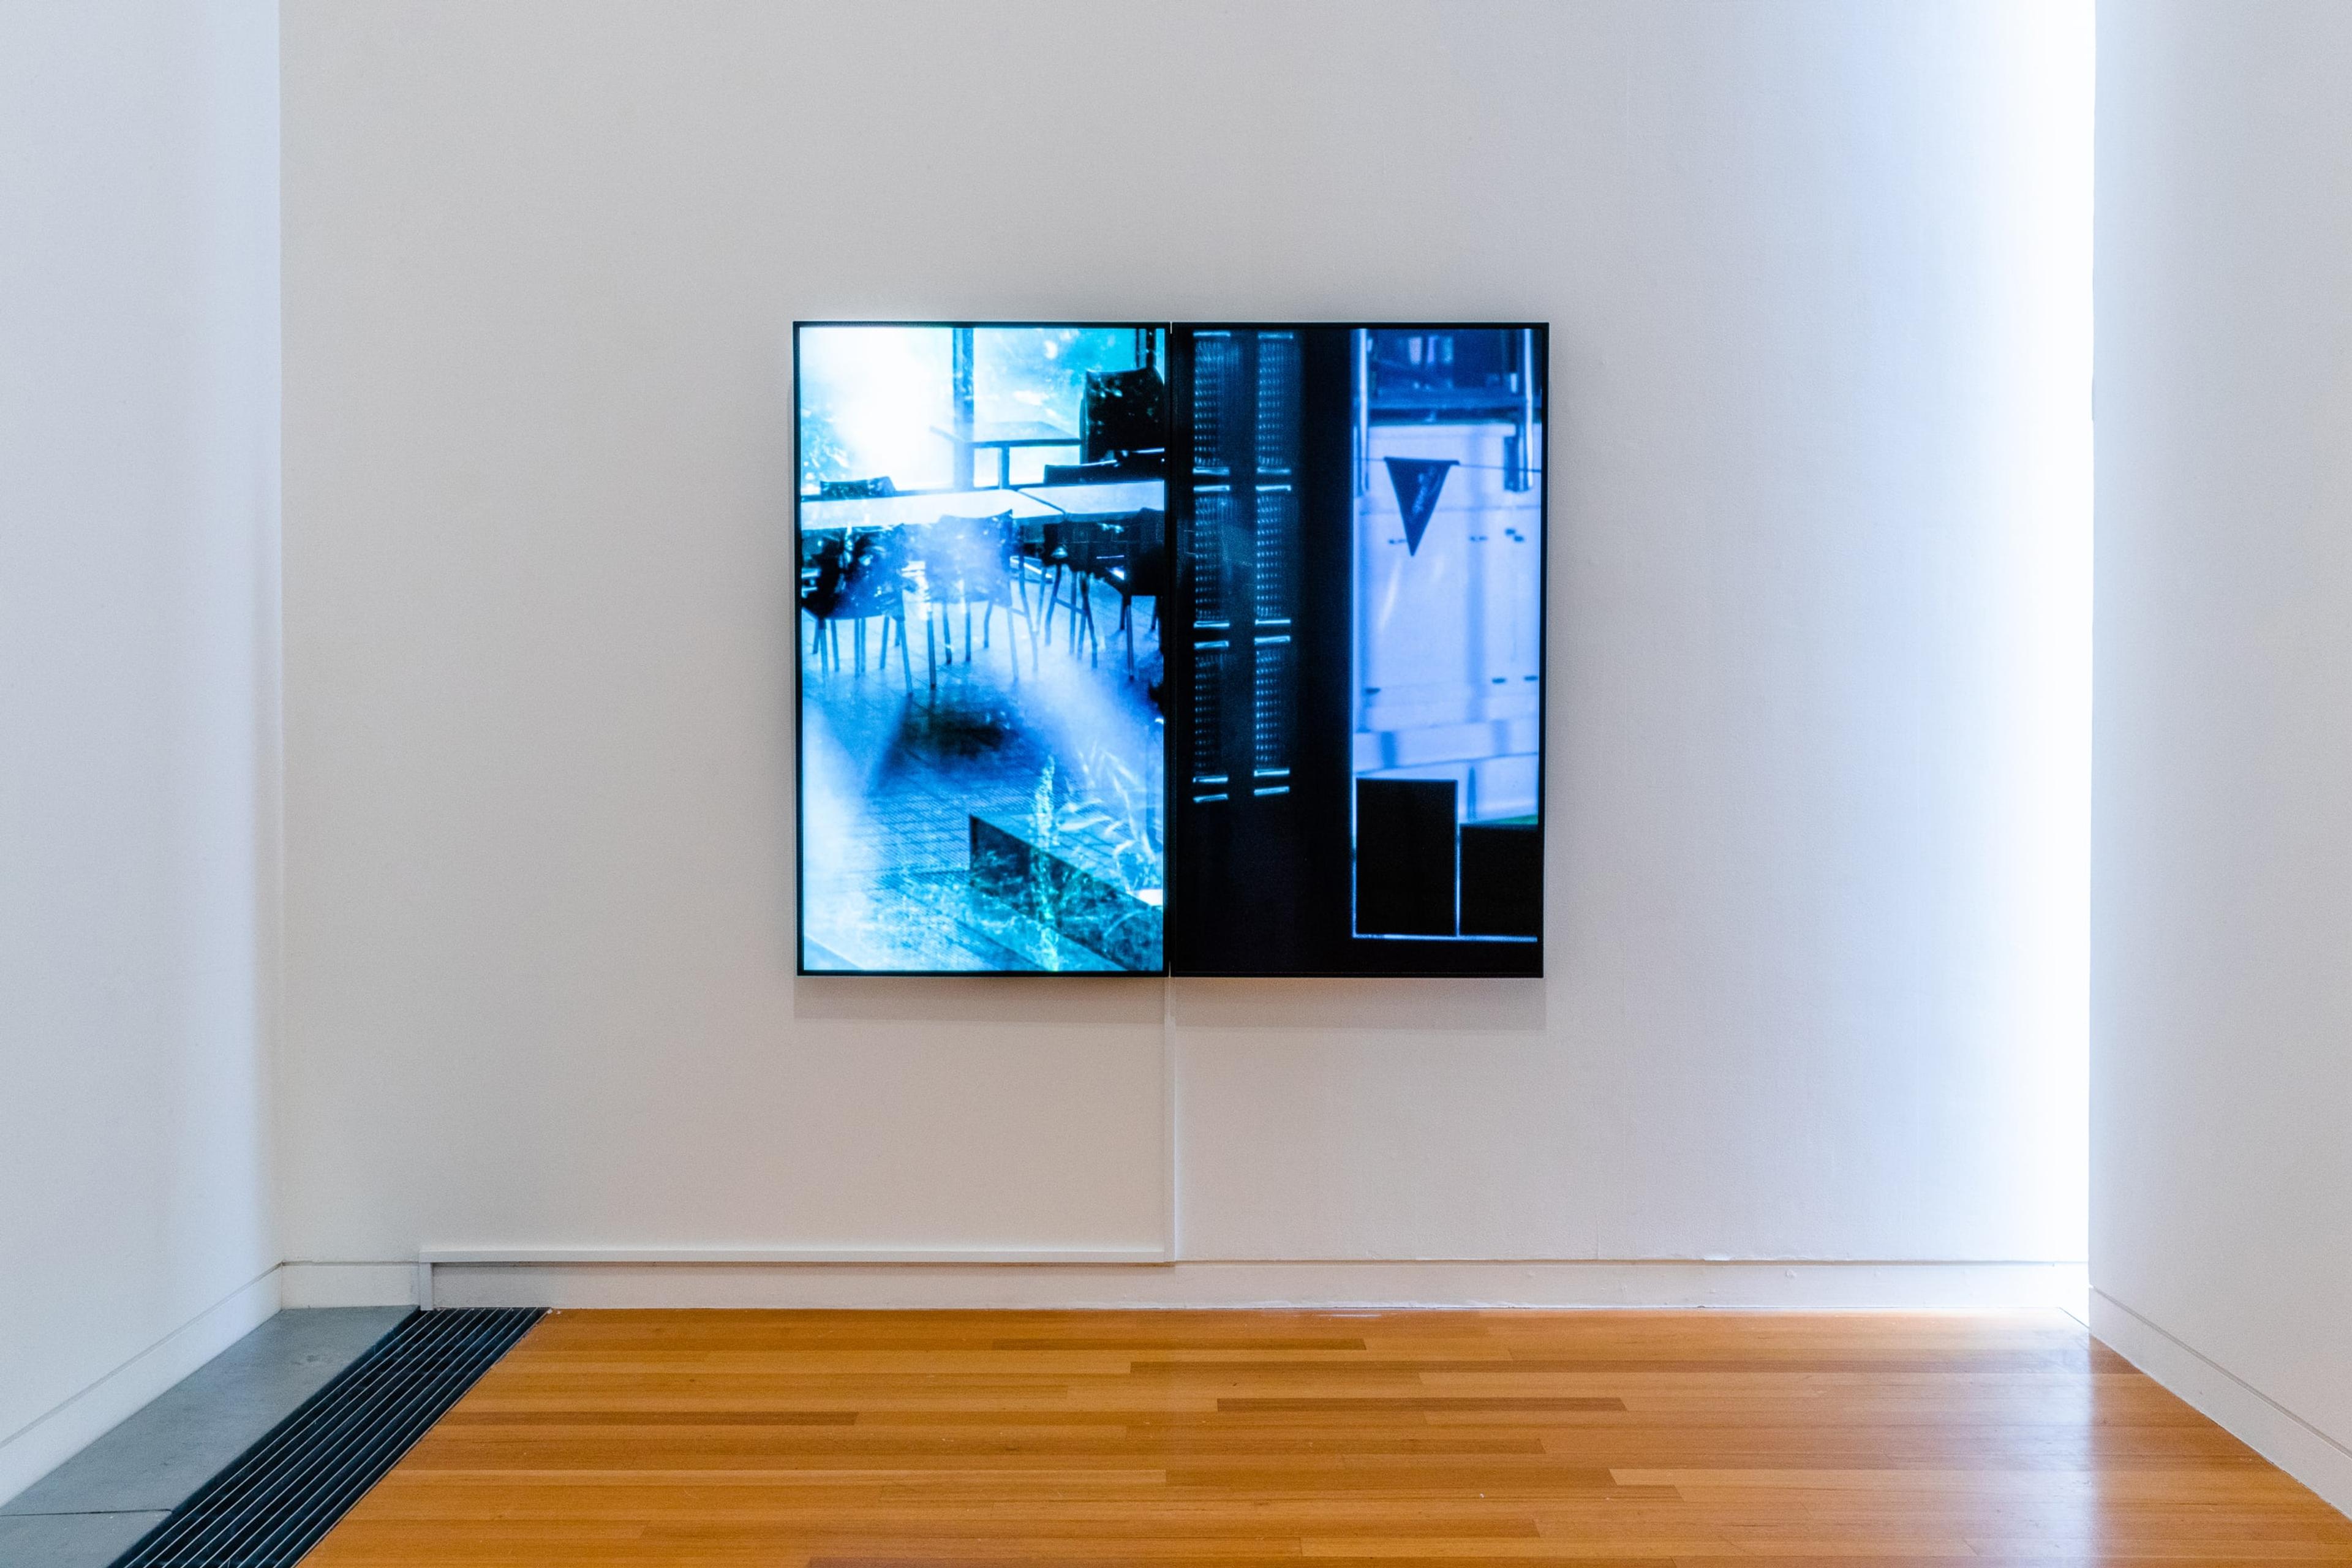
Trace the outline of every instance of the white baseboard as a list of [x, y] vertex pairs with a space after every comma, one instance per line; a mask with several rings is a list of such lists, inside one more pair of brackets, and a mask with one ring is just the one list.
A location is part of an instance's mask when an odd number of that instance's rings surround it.
[[2352, 1449], [2122, 1302], [2094, 1289], [2090, 1300], [2091, 1332], [2127, 1361], [2306, 1487], [2336, 1510], [2352, 1515]]
[[418, 1270], [415, 1262], [288, 1262], [280, 1266], [284, 1306], [294, 1308], [380, 1307], [417, 1305], [416, 1279]]
[[[1132, 1263], [719, 1261], [686, 1253], [664, 1253], [658, 1261], [442, 1256], [427, 1264], [431, 1305], [590, 1308], [1331, 1308], [1511, 1306], [1549, 1308], [2042, 1309], [2080, 1309], [2084, 1276], [2082, 1265], [2031, 1263], [1855, 1263], [1712, 1261], [1192, 1261], [1139, 1267]], [[398, 1271], [410, 1264], [366, 1265]]]
[[272, 1268], [0, 1442], [0, 1504], [11, 1500], [76, 1453], [213, 1358], [278, 1311], [281, 1304], [279, 1272]]
[[419, 1253], [419, 1262], [431, 1265], [627, 1264], [770, 1264], [884, 1265], [940, 1264], [1033, 1265], [1057, 1264], [1138, 1266], [1171, 1263], [1165, 1248], [1156, 1246], [1047, 1248], [811, 1248], [793, 1247], [656, 1248], [646, 1247], [428, 1247]]

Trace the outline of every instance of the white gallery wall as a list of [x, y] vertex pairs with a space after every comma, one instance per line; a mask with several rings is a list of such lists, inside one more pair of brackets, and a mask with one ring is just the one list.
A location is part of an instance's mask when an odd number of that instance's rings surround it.
[[269, 1053], [277, 921], [278, 30], [272, 0], [15, 1], [0, 9], [0, 1500], [7, 1497], [275, 1309]]
[[2331, 1499], [2352, 1509], [2352, 110], [2341, 68], [2352, 55], [2352, 9], [2318, 0], [2224, 5], [2135, 1], [2101, 6], [2097, 225], [2099, 321], [2092, 1250], [2093, 1326], [2105, 1338]]
[[[2020, 4], [1168, 4], [289, 0], [284, 42], [288, 930], [282, 1173], [288, 1248], [318, 1299], [398, 1288], [420, 1250], [1240, 1260], [1724, 1260], [1988, 1266], [2083, 1258], [2091, 26], [2087, 5]], [[796, 317], [1162, 317], [1547, 319], [1554, 325], [1548, 979], [1538, 984], [793, 979], [789, 326]], [[1388, 1275], [1368, 1293], [1643, 1291], [1622, 1269], [1562, 1286], [1523, 1268]], [[1992, 1275], [1871, 1270], [1864, 1293], [1921, 1300]], [[603, 1299], [690, 1299], [744, 1277], [705, 1269], [677, 1295], [606, 1272]], [[1045, 1295], [1177, 1290], [1105, 1268]], [[1717, 1299], [1690, 1268], [1664, 1295]]]

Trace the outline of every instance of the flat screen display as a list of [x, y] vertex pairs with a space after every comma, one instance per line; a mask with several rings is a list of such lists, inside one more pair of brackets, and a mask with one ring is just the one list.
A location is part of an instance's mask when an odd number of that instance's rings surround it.
[[796, 330], [800, 964], [804, 973], [1162, 973], [1166, 848], [1164, 675], [1159, 632], [1166, 574], [1164, 325], [804, 324]]
[[809, 323], [796, 330], [801, 966], [805, 973], [1539, 975], [1542, 972], [1546, 331], [1541, 325]]
[[1180, 325], [1171, 338], [1171, 479], [1181, 565], [1171, 640], [1176, 747], [1171, 966], [1179, 974], [1538, 974], [1541, 973], [1545, 329], [1535, 325]]

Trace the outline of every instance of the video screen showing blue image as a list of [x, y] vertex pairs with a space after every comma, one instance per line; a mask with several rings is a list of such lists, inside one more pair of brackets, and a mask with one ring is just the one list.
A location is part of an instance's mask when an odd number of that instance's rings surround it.
[[1166, 329], [1154, 325], [814, 324], [795, 329], [800, 967], [805, 973], [1161, 973], [1166, 849], [1164, 673], [1160, 630], [1169, 570], [1165, 517]]
[[1357, 458], [1353, 524], [1351, 746], [1355, 934], [1360, 938], [1535, 942], [1540, 934], [1539, 777], [1542, 660], [1543, 447], [1536, 328], [1361, 329], [1353, 334]]

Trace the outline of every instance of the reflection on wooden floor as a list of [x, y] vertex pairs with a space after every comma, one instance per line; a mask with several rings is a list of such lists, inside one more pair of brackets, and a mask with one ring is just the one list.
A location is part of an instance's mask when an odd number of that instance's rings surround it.
[[1811, 1315], [1713, 1313], [804, 1313], [568, 1312], [545, 1319], [324, 1542], [308, 1568], [545, 1563], [791, 1565], [1440, 1563], [1821, 1563], [2352, 1562], [2352, 1524], [2056, 1315]]

